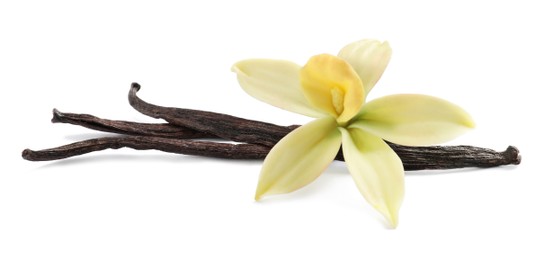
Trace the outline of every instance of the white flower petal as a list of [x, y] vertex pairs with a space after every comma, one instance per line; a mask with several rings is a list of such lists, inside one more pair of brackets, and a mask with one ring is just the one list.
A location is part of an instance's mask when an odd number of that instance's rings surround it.
[[357, 73], [362, 81], [366, 93], [368, 93], [375, 85], [382, 75], [388, 64], [392, 53], [392, 51], [388, 42], [382, 42], [375, 40], [361, 40], [347, 45], [341, 49], [338, 55], [341, 58], [347, 61]]
[[404, 195], [404, 171], [402, 163], [400, 159], [392, 149], [380, 138], [372, 135], [360, 129], [341, 129], [342, 135], [342, 144], [344, 157], [355, 183], [366, 200], [388, 220], [392, 227], [396, 227], [398, 223], [398, 214]]
[[465, 132], [469, 129], [474, 127], [474, 123], [468, 113], [458, 106], [445, 100], [430, 96], [413, 94], [399, 94], [379, 98], [365, 104], [349, 128], [360, 128], [391, 142], [404, 145], [428, 145], [440, 143], [451, 140]]
[[241, 87], [250, 95], [261, 101], [283, 109], [312, 117], [320, 117], [325, 114], [318, 111], [310, 105], [301, 90], [300, 83], [300, 72], [301, 66], [288, 61], [263, 59], [250, 59], [238, 62], [232, 66], [232, 71], [236, 73]]
[[265, 159], [258, 183], [255, 199], [258, 200], [265, 195], [287, 193], [294, 191], [308, 184], [317, 178], [334, 159], [340, 147], [341, 141], [341, 136], [334, 118], [330, 117], [324, 117], [300, 127], [293, 131], [276, 144]]

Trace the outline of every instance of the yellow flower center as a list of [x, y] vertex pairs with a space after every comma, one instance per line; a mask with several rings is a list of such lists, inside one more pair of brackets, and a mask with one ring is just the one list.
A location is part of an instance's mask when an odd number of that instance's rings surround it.
[[335, 110], [338, 115], [342, 113], [343, 111], [344, 105], [343, 107], [344, 96], [344, 92], [338, 88], [332, 88], [331, 91], [332, 103]]
[[311, 105], [327, 113], [337, 119], [338, 124], [344, 125], [357, 114], [365, 99], [365, 92], [361, 81], [358, 75], [350, 65], [342, 59], [328, 54], [320, 54], [322, 55], [313, 56], [301, 70], [300, 74], [301, 86], [303, 93]]

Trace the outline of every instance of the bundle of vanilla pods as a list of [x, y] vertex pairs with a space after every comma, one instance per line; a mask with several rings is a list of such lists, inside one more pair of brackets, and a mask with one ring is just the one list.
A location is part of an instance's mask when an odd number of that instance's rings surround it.
[[[104, 119], [86, 114], [62, 113], [54, 108], [52, 122], [73, 124], [100, 131], [120, 134], [114, 137], [105, 137], [85, 140], [54, 148], [39, 150], [25, 149], [22, 153], [23, 158], [30, 161], [43, 161], [58, 160], [107, 149], [131, 148], [138, 150], [147, 150], [152, 149], [172, 153], [231, 159], [264, 159], [274, 145], [299, 125], [281, 126], [269, 123], [240, 118], [224, 114], [190, 109], [163, 107], [148, 103], [140, 99], [137, 94], [141, 87], [138, 83], [132, 83], [128, 96], [129, 103], [136, 111], [154, 118], [164, 120], [168, 123], [143, 123]], [[518, 165], [521, 161], [521, 157], [517, 148], [509, 145], [505, 151], [499, 152], [491, 149], [464, 145], [458, 146], [406, 146], [387, 142], [403, 162], [404, 170], [409, 171], [431, 169], [448, 169], [470, 167], [478, 167], [485, 168], [511, 164]], [[339, 152], [335, 160], [344, 160], [343, 155]], [[236, 143], [220, 142], [222, 141], [232, 141]]]

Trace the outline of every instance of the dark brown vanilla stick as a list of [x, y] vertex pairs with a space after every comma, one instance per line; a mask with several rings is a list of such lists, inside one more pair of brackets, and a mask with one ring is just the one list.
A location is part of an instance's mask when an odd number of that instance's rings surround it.
[[185, 127], [177, 126], [165, 123], [158, 124], [152, 123], [142, 123], [126, 121], [102, 119], [92, 115], [84, 114], [63, 113], [54, 108], [52, 122], [55, 123], [67, 123], [82, 126], [91, 129], [106, 132], [129, 135], [151, 136], [158, 137], [164, 137], [180, 139], [212, 138], [216, 136], [190, 129]]
[[452, 169], [470, 167], [486, 168], [512, 164], [517, 166], [521, 161], [521, 157], [517, 148], [513, 146], [508, 146], [506, 150], [501, 153], [491, 149], [464, 145], [458, 146], [403, 146], [387, 142], [400, 158], [402, 160], [405, 170], [448, 169]]
[[266, 145], [272, 147], [289, 132], [296, 127], [286, 127], [259, 121], [245, 119], [224, 114], [188, 109], [158, 106], [146, 102], [140, 99], [136, 94], [142, 86], [136, 83], [132, 83], [128, 98], [132, 107], [141, 113], [157, 119], [163, 119], [173, 125], [187, 127], [202, 132], [208, 133], [222, 138], [228, 140], [245, 143]]
[[[213, 142], [172, 139], [168, 138], [145, 136], [129, 136], [127, 137], [110, 137], [86, 140], [55, 148], [35, 151], [29, 149], [23, 150], [22, 157], [27, 160], [34, 161], [41, 161], [58, 160], [107, 149], [117, 149], [126, 147], [141, 150], [159, 150], [164, 152], [231, 159], [264, 159], [272, 148], [266, 146], [253, 144], [233, 144]], [[405, 170], [409, 171], [429, 169], [448, 169], [470, 167], [492, 167], [520, 163], [520, 157], [516, 148], [510, 146], [503, 152], [497, 152], [490, 149], [467, 146], [444, 146], [422, 147], [408, 147], [389, 143], [401, 159]], [[340, 153], [336, 160], [344, 160]]]
[[55, 148], [36, 151], [27, 149], [22, 152], [22, 157], [27, 160], [32, 161], [41, 161], [58, 160], [102, 150], [109, 149], [117, 149], [126, 147], [138, 150], [147, 150], [152, 149], [172, 153], [191, 155], [195, 155], [229, 159], [261, 159], [265, 157], [271, 148], [265, 146], [252, 144], [236, 144], [174, 139], [148, 136], [129, 136], [125, 137], [111, 137], [92, 139], [86, 140]]

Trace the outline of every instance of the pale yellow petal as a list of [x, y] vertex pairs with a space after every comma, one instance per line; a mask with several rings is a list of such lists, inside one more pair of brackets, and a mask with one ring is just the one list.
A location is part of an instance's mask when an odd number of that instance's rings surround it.
[[396, 227], [398, 223], [398, 214], [404, 195], [404, 171], [402, 163], [400, 159], [392, 149], [380, 138], [359, 129], [341, 129], [342, 135], [342, 144], [344, 157], [350, 172], [356, 184], [364, 198], [389, 221], [392, 227]]
[[361, 81], [356, 73], [347, 62], [335, 56], [324, 54], [313, 56], [301, 70], [301, 84], [304, 95], [311, 104], [334, 117], [337, 118], [338, 122], [345, 123], [357, 114], [364, 101], [364, 93]]
[[458, 106], [445, 100], [430, 96], [413, 94], [399, 94], [379, 98], [365, 104], [354, 121], [350, 126], [352, 128], [360, 128], [391, 142], [406, 145], [430, 145], [445, 142], [454, 139], [468, 130], [474, 127], [474, 122], [468, 113]]
[[238, 62], [232, 66], [232, 71], [236, 73], [239, 83], [245, 92], [259, 100], [280, 108], [293, 112], [313, 117], [320, 117], [325, 115], [314, 108], [310, 105], [301, 90], [300, 83], [300, 72], [301, 66], [288, 61], [279, 60], [257, 59], [250, 59]]
[[308, 184], [317, 178], [333, 160], [340, 148], [341, 140], [341, 134], [337, 128], [337, 124], [333, 117], [324, 117], [300, 127], [293, 131], [276, 144], [265, 159], [258, 183], [255, 199], [257, 200], [266, 195], [288, 193], [296, 190]]
[[366, 93], [368, 93], [375, 85], [382, 75], [388, 64], [392, 53], [392, 51], [388, 42], [382, 42], [375, 40], [363, 40], [351, 43], [342, 48], [337, 56], [347, 61], [359, 75]]

